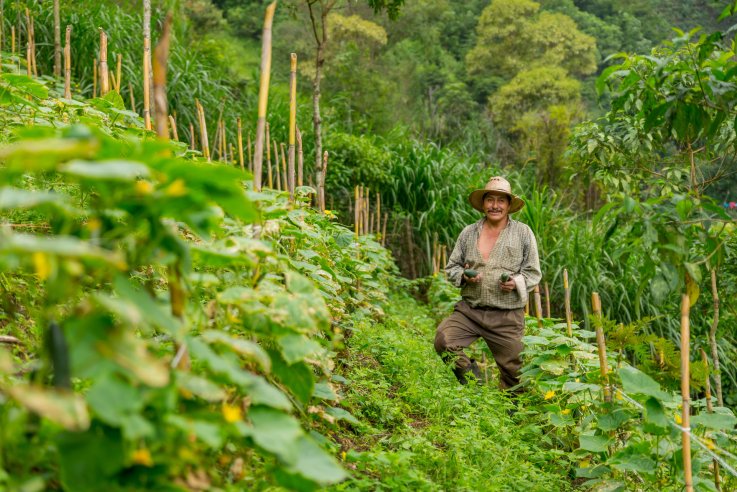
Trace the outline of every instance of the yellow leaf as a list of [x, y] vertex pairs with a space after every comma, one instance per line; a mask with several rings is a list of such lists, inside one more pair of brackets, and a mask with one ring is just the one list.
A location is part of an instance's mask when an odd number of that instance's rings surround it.
[[149, 467], [153, 466], [153, 461], [149, 450], [145, 448], [140, 449], [136, 450], [132, 453], [131, 459], [133, 463], [144, 466]]
[[234, 423], [242, 420], [242, 412], [240, 407], [234, 405], [230, 405], [225, 402], [222, 407], [222, 412], [225, 420], [229, 423]]
[[39, 252], [33, 252], [32, 258], [34, 265], [36, 273], [41, 281], [46, 280], [49, 276], [51, 272], [51, 264], [48, 257], [45, 253]]

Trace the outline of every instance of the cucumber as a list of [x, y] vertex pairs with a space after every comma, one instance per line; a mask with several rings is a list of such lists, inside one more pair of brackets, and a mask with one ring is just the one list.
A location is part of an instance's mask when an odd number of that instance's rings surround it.
[[464, 272], [465, 276], [469, 278], [477, 277], [478, 273], [476, 270], [472, 269], [465, 269]]
[[504, 282], [506, 282], [510, 280], [510, 276], [509, 274], [505, 272], [506, 273], [502, 273], [501, 277], [501, 281]]

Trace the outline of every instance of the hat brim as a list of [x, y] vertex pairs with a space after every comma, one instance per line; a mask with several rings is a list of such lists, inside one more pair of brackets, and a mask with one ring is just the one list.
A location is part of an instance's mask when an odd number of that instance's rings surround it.
[[[468, 198], [470, 204], [477, 210], [484, 213], [483, 204], [483, 198], [485, 194], [495, 190], [479, 189], [473, 191]], [[515, 195], [505, 193], [510, 199], [510, 205], [508, 213], [514, 213], [520, 210], [525, 206], [525, 202], [520, 198]]]

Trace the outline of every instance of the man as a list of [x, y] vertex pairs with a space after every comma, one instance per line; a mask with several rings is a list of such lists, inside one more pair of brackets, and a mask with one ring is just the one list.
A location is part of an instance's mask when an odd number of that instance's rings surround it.
[[454, 374], [462, 384], [466, 384], [469, 371], [479, 380], [481, 376], [478, 365], [462, 351], [480, 337], [484, 339], [492, 353], [500, 372], [500, 388], [507, 389], [519, 384], [518, 374], [521, 366], [520, 353], [523, 349], [524, 311], [529, 292], [539, 283], [541, 276], [536, 238], [528, 226], [508, 216], [524, 207], [524, 201], [512, 193], [510, 183], [502, 177], [492, 177], [483, 189], [473, 191], [468, 198], [472, 206], [484, 214], [484, 218], [464, 228], [459, 237], [446, 267], [446, 272], [451, 282], [461, 288], [462, 300], [456, 304], [454, 312], [438, 326], [435, 341], [435, 349], [445, 361], [454, 360]]

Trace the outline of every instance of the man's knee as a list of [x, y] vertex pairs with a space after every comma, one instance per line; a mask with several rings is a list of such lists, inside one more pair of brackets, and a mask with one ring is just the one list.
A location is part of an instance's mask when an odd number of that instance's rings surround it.
[[443, 331], [438, 327], [435, 338], [434, 343], [434, 347], [439, 356], [448, 351], [447, 339]]

